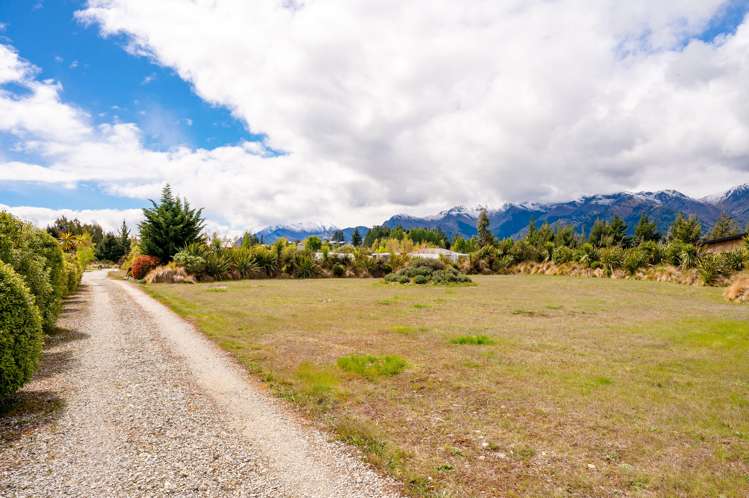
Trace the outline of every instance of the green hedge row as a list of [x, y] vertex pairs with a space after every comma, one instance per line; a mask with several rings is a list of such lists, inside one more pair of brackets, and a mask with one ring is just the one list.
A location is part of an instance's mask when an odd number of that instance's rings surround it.
[[46, 232], [20, 220], [6, 212], [0, 212], [0, 399], [13, 393], [30, 378], [39, 361], [44, 331], [50, 331], [54, 326], [61, 309], [63, 297], [77, 289], [83, 273], [82, 264], [76, 254], [64, 254], [57, 240]]

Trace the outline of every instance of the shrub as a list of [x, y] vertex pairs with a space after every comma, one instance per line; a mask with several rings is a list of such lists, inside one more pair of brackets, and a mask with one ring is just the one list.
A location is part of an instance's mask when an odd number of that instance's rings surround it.
[[34, 229], [32, 233], [31, 247], [34, 252], [42, 257], [44, 262], [44, 267], [51, 289], [50, 293], [45, 294], [45, 302], [40, 304], [43, 327], [48, 331], [54, 326], [62, 306], [62, 298], [65, 293], [67, 283], [64, 272], [64, 255], [58, 241], [45, 231]]
[[429, 282], [429, 278], [427, 276], [423, 275], [418, 275], [414, 277], [413, 282], [420, 285], [425, 284]]
[[64, 263], [66, 279], [66, 290], [65, 294], [68, 295], [74, 293], [78, 288], [82, 277], [82, 273], [75, 258], [72, 254], [65, 258], [65, 263]]
[[129, 252], [120, 266], [120, 269], [128, 274], [131, 270], [132, 264], [135, 259], [142, 254], [140, 248], [139, 244], [132, 244]]
[[274, 276], [278, 270], [278, 258], [276, 253], [272, 250], [264, 246], [255, 246], [253, 249], [253, 254], [259, 269], [269, 277]]
[[177, 253], [174, 258], [174, 262], [179, 266], [185, 269], [190, 275], [200, 276], [205, 272], [206, 260], [201, 256], [196, 255], [184, 250]]
[[159, 259], [154, 256], [149, 256], [143, 255], [137, 257], [133, 262], [131, 268], [131, 275], [138, 280], [142, 279], [153, 269], [159, 265]]
[[370, 380], [374, 379], [381, 376], [393, 376], [403, 371], [407, 367], [407, 363], [402, 357], [391, 355], [379, 356], [360, 354], [352, 354], [338, 358], [337, 363], [338, 367], [345, 371], [354, 373]]
[[7, 264], [0, 261], [0, 400], [12, 394], [31, 378], [38, 365], [41, 354], [43, 339], [41, 320], [38, 309], [35, 305], [34, 300], [22, 278]]
[[660, 263], [663, 257], [663, 252], [662, 247], [657, 242], [651, 241], [646, 241], [641, 243], [638, 247], [642, 254], [644, 255], [645, 263], [651, 265], [656, 265]]
[[553, 249], [552, 255], [552, 261], [558, 265], [570, 262], [574, 260], [575, 252], [574, 250], [568, 247], [564, 246], [560, 246]]
[[332, 275], [339, 278], [344, 276], [346, 271], [345, 267], [340, 263], [335, 263], [332, 268]]
[[744, 260], [745, 256], [744, 251], [740, 250], [736, 250], [734, 251], [726, 252], [721, 255], [723, 259], [722, 264], [724, 271], [724, 273], [729, 274], [736, 272], [742, 271], [744, 268]]
[[713, 285], [722, 272], [721, 263], [721, 257], [711, 253], [704, 254], [698, 259], [696, 264], [698, 272], [704, 284], [709, 285]]
[[636, 248], [627, 250], [624, 256], [623, 263], [624, 268], [630, 275], [634, 275], [641, 267], [645, 266], [647, 262], [647, 258], [646, 254], [642, 251]]
[[252, 250], [248, 248], [241, 247], [232, 250], [230, 254], [231, 254], [232, 265], [242, 278], [249, 278], [254, 275], [260, 270]]
[[624, 262], [624, 252], [622, 248], [614, 246], [615, 247], [608, 247], [600, 250], [600, 262], [607, 271], [612, 271], [621, 268]]
[[205, 259], [205, 274], [210, 277], [216, 280], [221, 280], [227, 278], [232, 268], [232, 262], [231, 257], [226, 250], [220, 248], [208, 250], [208, 251], [204, 257]]
[[35, 243], [37, 229], [28, 224], [23, 222], [6, 212], [0, 212], [0, 260], [10, 265], [19, 276], [23, 279], [31, 294], [43, 320], [43, 324], [48, 327], [54, 324], [55, 310], [55, 290], [50, 280], [50, 272], [43, 252], [38, 250]]
[[312, 278], [318, 276], [320, 272], [320, 269], [316, 263], [309, 254], [303, 253], [295, 255], [293, 266], [293, 276], [297, 278]]

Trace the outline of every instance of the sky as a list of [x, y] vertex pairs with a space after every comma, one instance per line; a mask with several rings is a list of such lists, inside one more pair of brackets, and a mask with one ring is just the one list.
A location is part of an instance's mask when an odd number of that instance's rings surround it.
[[749, 0], [496, 0], [407, 2], [386, 0], [32, 0], [0, 2], [0, 207], [43, 226], [62, 214], [114, 228], [125, 218], [132, 226], [166, 182], [195, 206], [204, 207], [209, 229], [231, 234], [278, 224], [373, 225], [396, 213], [431, 214], [456, 205], [498, 207], [505, 202], [549, 202], [606, 192], [675, 189], [696, 197], [717, 193], [749, 180]]

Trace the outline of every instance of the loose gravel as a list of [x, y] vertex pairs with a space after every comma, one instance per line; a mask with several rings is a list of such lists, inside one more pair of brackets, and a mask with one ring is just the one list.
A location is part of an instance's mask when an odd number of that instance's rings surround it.
[[106, 279], [106, 272], [86, 273], [83, 289], [67, 306], [59, 324], [62, 330], [48, 339], [43, 365], [35, 379], [20, 392], [18, 406], [0, 416], [0, 496], [183, 496], [398, 497], [397, 486], [365, 466], [350, 449], [307, 426], [247, 379], [245, 372], [191, 326], [128, 283]]

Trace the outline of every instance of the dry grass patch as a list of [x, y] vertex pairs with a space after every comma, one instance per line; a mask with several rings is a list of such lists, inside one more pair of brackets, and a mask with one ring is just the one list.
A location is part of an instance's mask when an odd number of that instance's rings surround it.
[[[749, 496], [749, 307], [727, 303], [718, 289], [642, 281], [533, 276], [478, 276], [474, 287], [399, 286], [395, 295], [392, 287], [362, 279], [280, 280], [226, 282], [227, 293], [206, 292], [210, 284], [145, 286], [146, 290], [190, 320], [302, 412], [348, 442], [360, 448], [370, 462], [403, 481], [406, 492], [419, 496]], [[482, 335], [497, 343], [492, 346], [460, 346], [450, 343], [455, 337]], [[395, 375], [379, 375], [386, 357], [399, 357], [409, 366]], [[429, 303], [433, 308], [417, 309], [419, 303]], [[337, 362], [346, 357], [344, 370]], [[425, 328], [429, 333], [410, 333]]]

